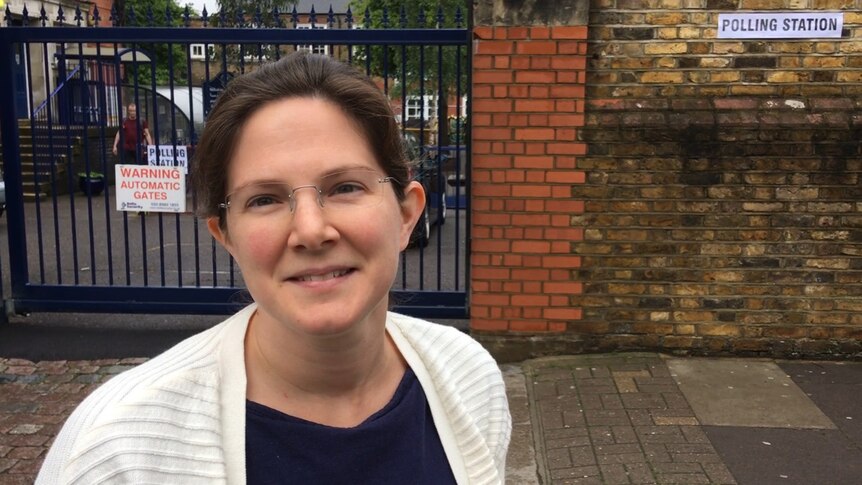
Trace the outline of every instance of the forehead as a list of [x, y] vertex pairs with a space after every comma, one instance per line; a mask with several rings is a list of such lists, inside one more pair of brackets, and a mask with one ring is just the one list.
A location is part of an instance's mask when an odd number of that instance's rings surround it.
[[227, 174], [228, 189], [254, 183], [277, 181], [301, 183], [341, 168], [358, 168], [381, 169], [367, 138], [355, 121], [333, 102], [321, 98], [301, 97], [284, 99], [267, 103], [251, 115], [240, 130], [235, 143]]

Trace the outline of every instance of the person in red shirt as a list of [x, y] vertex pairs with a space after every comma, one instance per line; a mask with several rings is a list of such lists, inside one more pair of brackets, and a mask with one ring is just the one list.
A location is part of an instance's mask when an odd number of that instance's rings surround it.
[[122, 155], [120, 158], [120, 163], [136, 163], [147, 164], [146, 156], [139, 150], [143, 143], [139, 134], [139, 130], [143, 132], [143, 140], [148, 145], [152, 145], [153, 143], [148, 127], [147, 120], [137, 120], [137, 109], [135, 103], [130, 103], [127, 108], [127, 117], [123, 122], [115, 137], [113, 145], [113, 154], [118, 156], [118, 146], [122, 138]]

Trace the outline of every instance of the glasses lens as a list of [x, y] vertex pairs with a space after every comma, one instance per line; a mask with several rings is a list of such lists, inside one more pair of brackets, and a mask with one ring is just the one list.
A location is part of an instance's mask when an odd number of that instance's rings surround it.
[[242, 187], [229, 197], [229, 206], [232, 212], [264, 215], [284, 209], [289, 207], [289, 201], [292, 191], [290, 187], [286, 184], [278, 183], [267, 183], [263, 184], [255, 184]]
[[354, 170], [336, 173], [323, 177], [320, 188], [322, 200], [324, 207], [331, 207], [337, 209], [353, 207], [366, 207], [375, 205], [380, 202], [383, 191], [382, 176], [376, 172], [368, 170]]

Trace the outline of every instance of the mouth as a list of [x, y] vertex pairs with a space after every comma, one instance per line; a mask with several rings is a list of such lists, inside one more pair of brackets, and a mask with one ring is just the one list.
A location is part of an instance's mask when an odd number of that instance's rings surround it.
[[353, 268], [346, 268], [337, 270], [319, 273], [312, 273], [304, 274], [288, 278], [288, 281], [301, 282], [321, 282], [343, 277], [355, 271]]

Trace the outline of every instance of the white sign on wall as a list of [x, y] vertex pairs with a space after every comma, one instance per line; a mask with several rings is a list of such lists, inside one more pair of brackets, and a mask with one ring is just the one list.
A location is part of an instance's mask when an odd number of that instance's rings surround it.
[[149, 166], [158, 166], [179, 167], [186, 175], [188, 164], [187, 146], [179, 145], [175, 147], [172, 145], [147, 145], [147, 158]]
[[174, 167], [158, 167], [119, 164], [115, 166], [116, 194], [116, 200], [118, 211], [174, 212], [185, 212], [186, 204], [185, 176], [180, 168]]
[[802, 38], [806, 39], [819, 38], [840, 38], [843, 26], [843, 12], [782, 12], [780, 13], [720, 13], [718, 19], [718, 29], [717, 38], [740, 39], [769, 39]]

